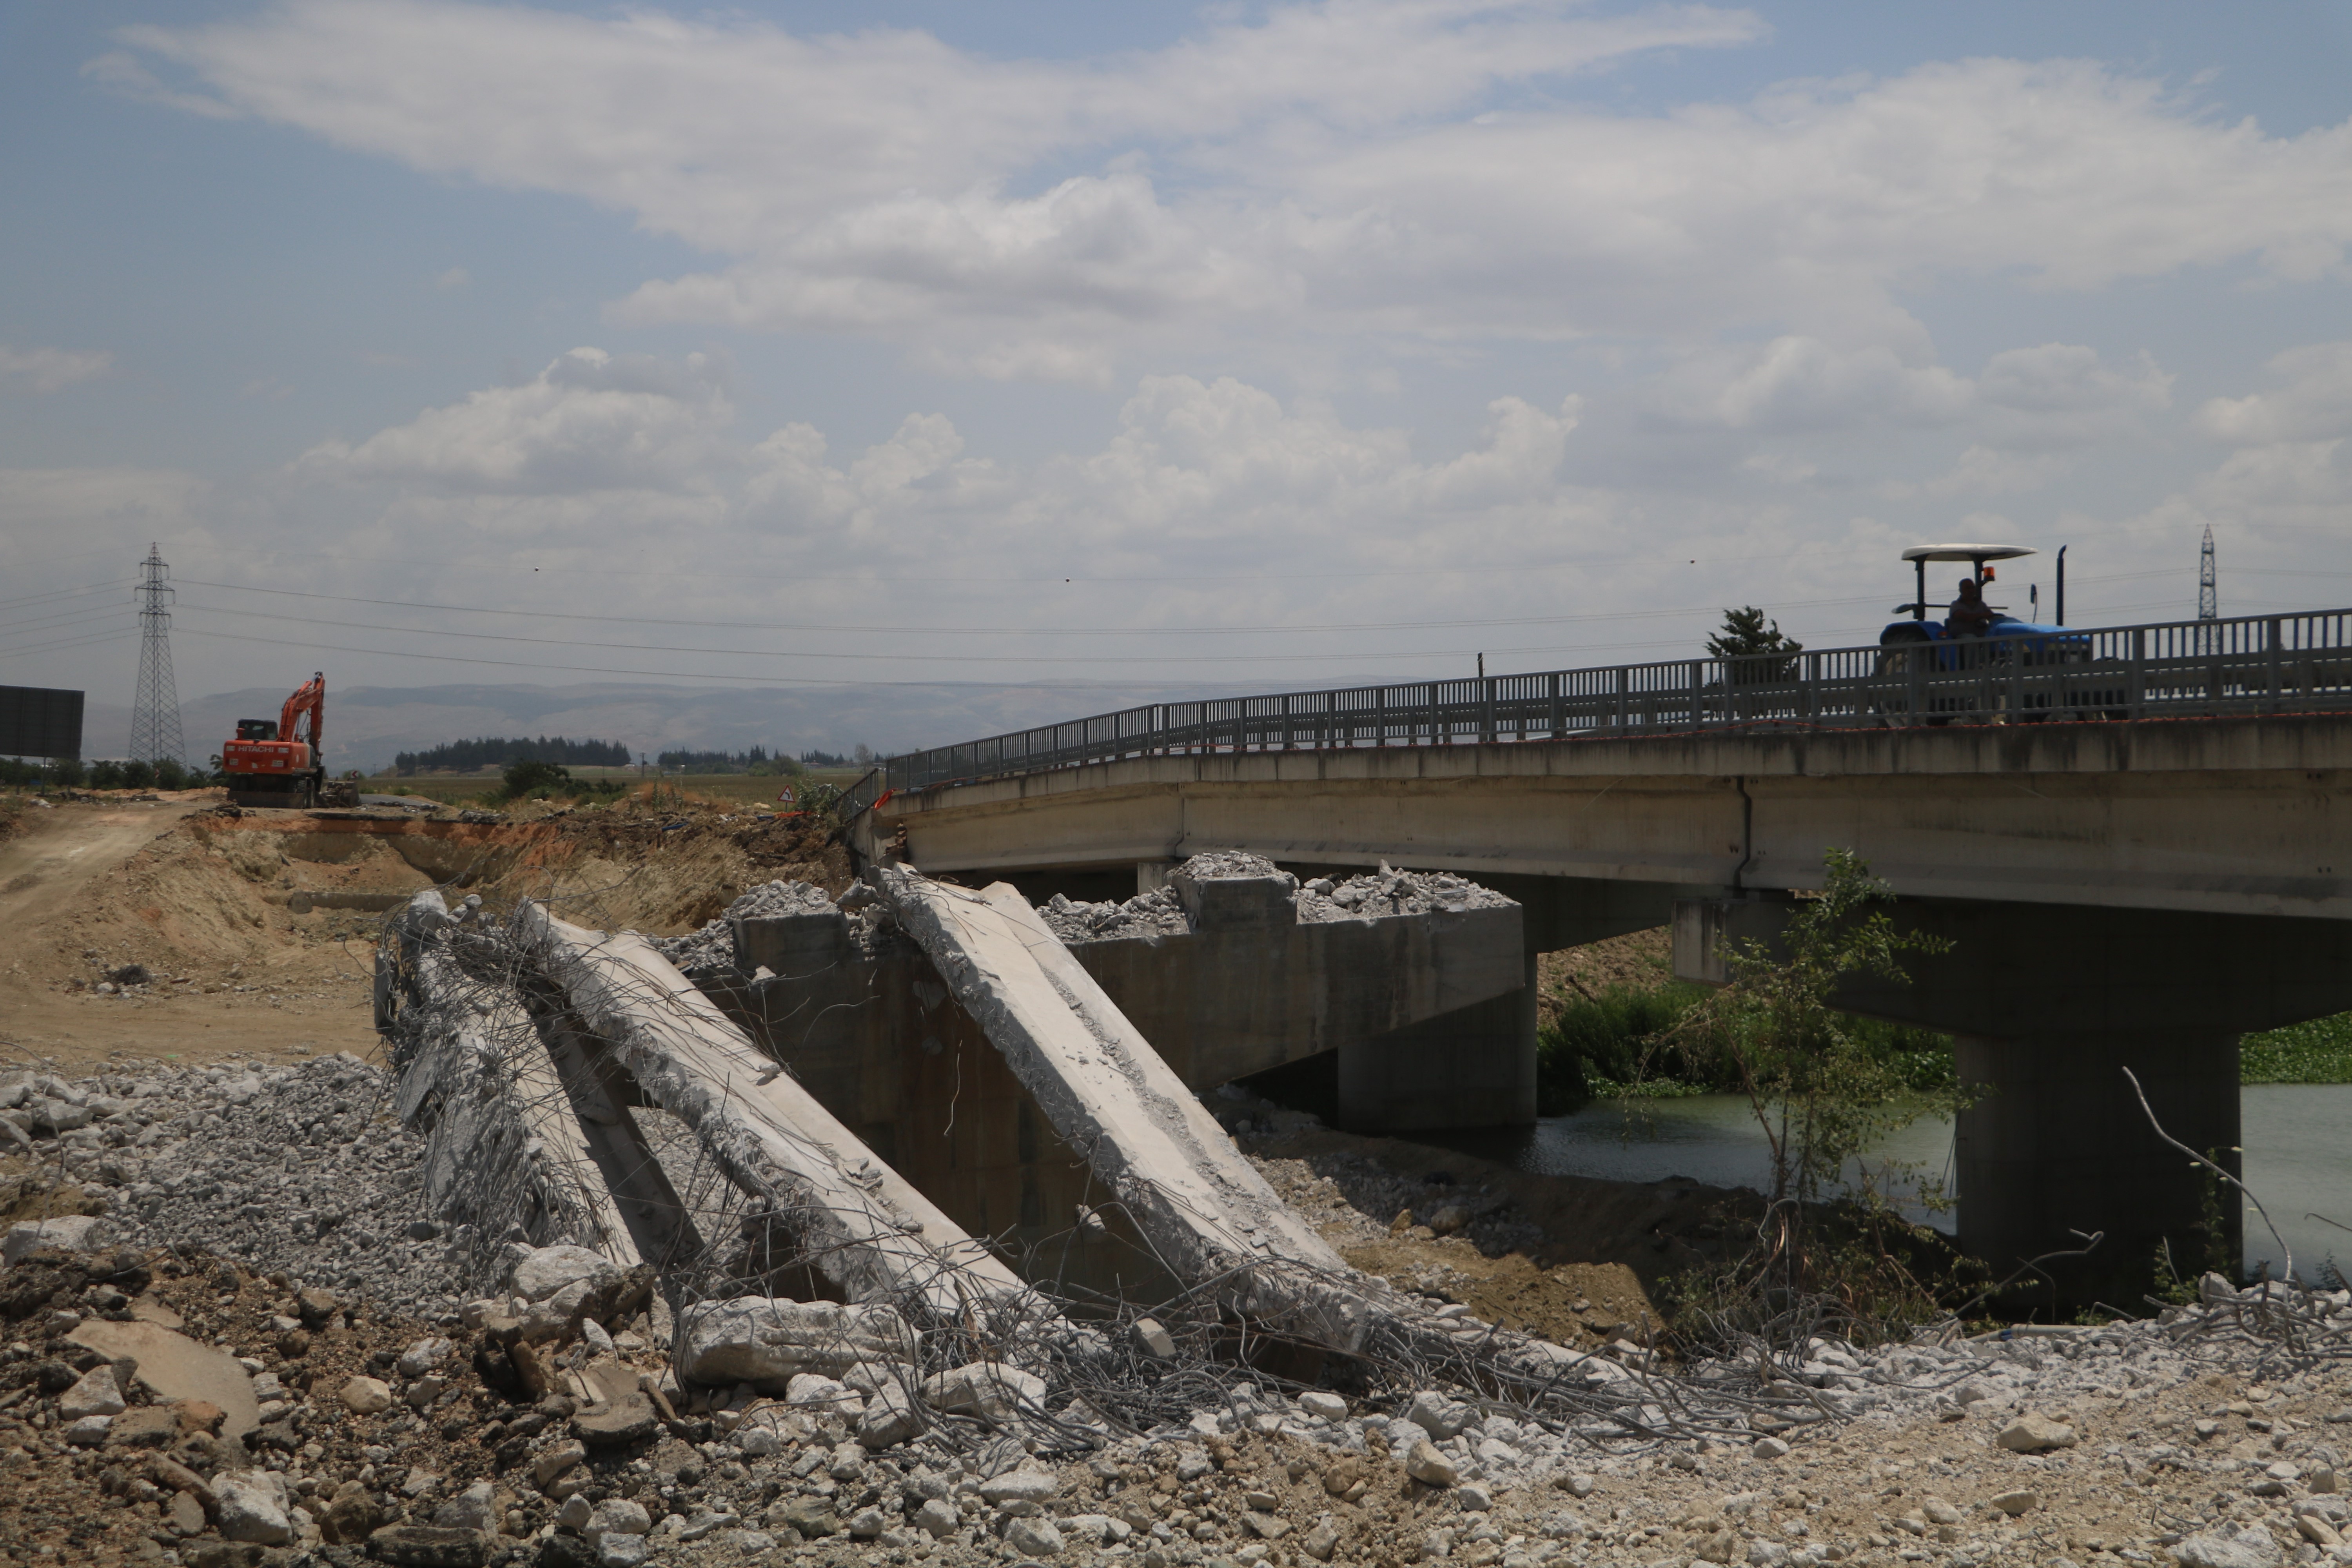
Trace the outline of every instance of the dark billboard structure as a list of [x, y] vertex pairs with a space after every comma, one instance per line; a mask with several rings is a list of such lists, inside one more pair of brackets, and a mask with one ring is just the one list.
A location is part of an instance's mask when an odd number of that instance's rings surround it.
[[85, 693], [78, 690], [0, 685], [0, 756], [77, 759], [80, 756]]

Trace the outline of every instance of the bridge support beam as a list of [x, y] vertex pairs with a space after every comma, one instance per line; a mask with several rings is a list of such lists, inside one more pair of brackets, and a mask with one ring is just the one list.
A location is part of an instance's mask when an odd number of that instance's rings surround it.
[[[2205, 1183], [2150, 1130], [2122, 1073], [2130, 1067], [2169, 1133], [2235, 1171], [2239, 1135], [2238, 1036], [2352, 1010], [2352, 921], [1911, 897], [1890, 906], [1896, 925], [1951, 941], [1949, 953], [1911, 961], [1911, 984], [1856, 981], [1838, 1000], [1853, 1012], [1954, 1034], [1960, 1080], [1989, 1091], [1959, 1120], [1956, 1168], [1960, 1241], [2004, 1277], [2023, 1259], [2071, 1246], [2074, 1231], [2105, 1233], [2095, 1254], [2052, 1269], [2061, 1302], [2133, 1304], [2146, 1286], [2159, 1239], [2185, 1272], [2210, 1261]], [[1721, 983], [1717, 945], [1727, 937], [1773, 942], [1795, 907], [1783, 897], [1679, 901], [1675, 917], [1675, 971], [1680, 978]], [[2234, 1266], [2242, 1254], [2242, 1203], [2222, 1194], [2219, 1251]]]
[[2091, 1256], [2052, 1265], [2070, 1296], [2105, 1299], [2124, 1309], [2136, 1306], [2160, 1248], [2184, 1276], [2215, 1266], [2233, 1275], [2242, 1256], [2242, 1203], [2157, 1137], [2122, 1074], [2129, 1068], [2167, 1131], [2236, 1174], [2242, 1172], [2237, 1038], [2203, 1031], [2055, 1031], [2007, 1039], [1958, 1037], [1956, 1061], [1962, 1082], [1996, 1086], [1957, 1120], [1955, 1162], [1959, 1246], [2004, 1277], [2032, 1258], [2084, 1246], [2076, 1231], [2105, 1231]]
[[1340, 1046], [1338, 1052], [1339, 1125], [1349, 1130], [1399, 1133], [1528, 1124], [1537, 1119], [1535, 954], [1523, 959], [1526, 982], [1522, 988], [1364, 1040]]

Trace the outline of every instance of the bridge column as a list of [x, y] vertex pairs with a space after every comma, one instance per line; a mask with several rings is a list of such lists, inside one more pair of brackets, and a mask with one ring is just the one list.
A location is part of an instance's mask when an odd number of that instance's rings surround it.
[[1524, 988], [1338, 1048], [1339, 1125], [1355, 1131], [1409, 1132], [1528, 1124], [1536, 1120], [1536, 958], [1526, 953]]
[[1959, 1079], [1990, 1089], [1958, 1119], [1955, 1161], [1959, 1245], [2003, 1279], [2031, 1258], [2083, 1246], [2074, 1231], [2105, 1233], [2092, 1255], [2051, 1266], [2069, 1300], [2105, 1300], [2123, 1309], [2137, 1306], [2158, 1247], [2168, 1247], [2174, 1268], [2189, 1277], [2216, 1263], [2233, 1275], [2242, 1256], [2242, 1201], [2158, 1138], [2122, 1074], [2126, 1067], [2137, 1078], [2166, 1131], [2236, 1174], [2242, 1170], [2238, 1049], [2235, 1037], [2208, 1030], [2058, 1030], [2009, 1038], [1955, 1037]]
[[[1958, 1122], [1956, 1179], [1960, 1244], [2005, 1278], [2021, 1260], [2064, 1245], [2071, 1229], [2107, 1233], [2094, 1255], [2052, 1268], [2060, 1304], [2133, 1306], [2147, 1288], [2157, 1245], [2168, 1239], [2176, 1267], [2188, 1273], [2207, 1266], [2205, 1181], [2155, 1136], [2121, 1072], [2132, 1068], [2168, 1132], [2236, 1173], [2240, 1157], [2239, 1036], [2352, 1010], [2352, 921], [1914, 898], [1888, 906], [1895, 925], [1951, 942], [1948, 953], [1910, 959], [1908, 984], [1853, 975], [1838, 1004], [1854, 1012], [1953, 1034], [1959, 1081], [1989, 1090]], [[1728, 938], [1776, 942], [1794, 907], [1786, 898], [1754, 896], [1677, 903], [1675, 922], [1675, 973], [1686, 979], [1721, 983], [1720, 944]], [[2233, 1271], [2242, 1256], [2242, 1199], [2221, 1194], [2221, 1253]]]

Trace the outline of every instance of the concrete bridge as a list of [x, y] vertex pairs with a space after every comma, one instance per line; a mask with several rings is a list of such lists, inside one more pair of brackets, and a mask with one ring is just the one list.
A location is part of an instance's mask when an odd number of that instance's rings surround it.
[[[1659, 689], [1652, 676], [1591, 671], [1382, 690], [1375, 716], [1349, 692], [1248, 700], [1262, 711], [1222, 719], [1181, 714], [1154, 730], [1121, 714], [892, 762], [890, 792], [859, 820], [866, 848], [939, 872], [1099, 899], [1150, 887], [1182, 855], [1245, 848], [1302, 873], [1389, 864], [1461, 871], [1522, 901], [1526, 988], [1358, 1046], [1342, 1119], [1402, 1131], [1533, 1119], [1534, 953], [1672, 922], [1677, 973], [1718, 979], [1714, 946], [1725, 934], [1769, 936], [1834, 846], [1855, 849], [1898, 894], [1900, 921], [1955, 939], [1951, 955], [1918, 965], [1913, 986], [1856, 991], [1853, 1009], [1956, 1035], [1962, 1079], [1991, 1090], [1959, 1121], [1957, 1167], [1961, 1243], [2002, 1268], [2095, 1229], [2107, 1237], [2083, 1289], [2144, 1266], [2160, 1242], [2194, 1258], [2201, 1185], [2147, 1128], [2119, 1070], [2131, 1066], [2175, 1137], [2238, 1157], [2237, 1036], [2352, 1008], [2352, 611], [2316, 627], [2261, 621], [2095, 634], [2140, 658], [2110, 661], [2090, 689], [2078, 668], [1904, 671], [1821, 654], [1775, 685], [1721, 664], [1685, 673], [1678, 709], [1598, 701], [1570, 712], [1563, 692]], [[2241, 1247], [2238, 1205], [2223, 1205], [2230, 1257]]]

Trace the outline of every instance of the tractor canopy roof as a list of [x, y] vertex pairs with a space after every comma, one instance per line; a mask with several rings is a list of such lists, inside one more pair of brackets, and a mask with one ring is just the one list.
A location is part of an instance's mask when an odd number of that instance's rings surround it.
[[2039, 552], [2030, 547], [1981, 543], [1945, 543], [1914, 547], [1902, 552], [1901, 559], [1906, 562], [1987, 562], [2006, 560], [2032, 555]]

